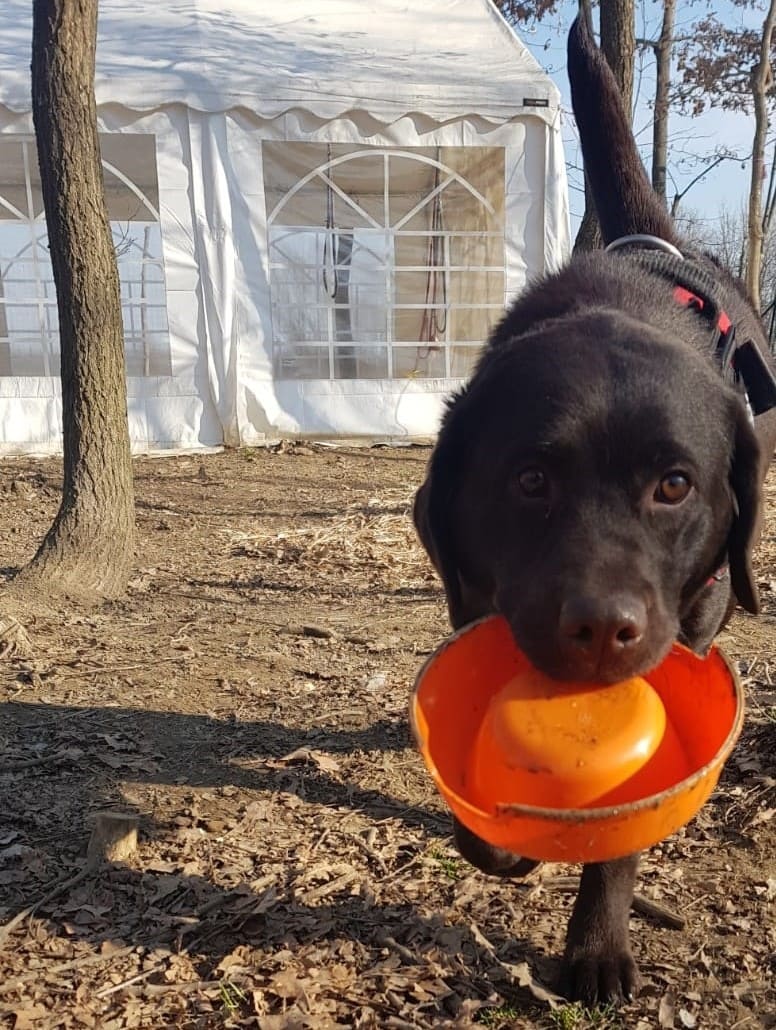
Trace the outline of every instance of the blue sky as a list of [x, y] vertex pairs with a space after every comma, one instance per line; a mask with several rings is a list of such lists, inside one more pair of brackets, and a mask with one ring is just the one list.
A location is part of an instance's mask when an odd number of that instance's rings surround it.
[[[720, 143], [745, 158], [750, 154], [754, 122], [751, 116], [712, 109], [695, 118], [681, 116], [672, 110], [669, 127], [674, 161], [669, 157], [674, 180], [668, 184], [669, 202], [676, 188], [680, 191], [701, 171], [701, 164], [693, 162], [692, 157], [711, 153]], [[687, 193], [683, 204], [699, 217], [712, 221], [718, 218], [723, 207], [733, 212], [745, 205], [749, 187], [750, 167], [749, 162], [725, 161], [714, 169]], [[558, 17], [550, 19], [532, 31], [523, 26], [518, 28], [519, 35], [540, 63], [551, 74], [561, 91], [564, 109], [570, 113], [570, 101], [565, 69], [565, 34], [576, 13], [576, 0], [564, 0]], [[646, 162], [650, 160], [652, 115], [647, 101], [654, 94], [654, 64], [649, 53], [637, 55], [635, 86], [636, 97], [634, 126]], [[569, 169], [572, 227], [575, 231], [584, 206], [580, 189], [581, 175], [572, 168], [581, 165], [581, 156], [570, 114], [566, 117], [563, 135]], [[637, 0], [637, 37], [654, 38], [657, 34], [662, 5], [652, 0]], [[717, 0], [713, 7], [720, 18], [731, 24], [743, 23], [760, 28], [763, 19], [762, 2], [755, 10], [741, 11], [726, 0]], [[690, 6], [685, 0], [678, 0], [677, 31], [702, 13], [702, 4]], [[681, 154], [687, 155], [687, 160], [679, 164]]]

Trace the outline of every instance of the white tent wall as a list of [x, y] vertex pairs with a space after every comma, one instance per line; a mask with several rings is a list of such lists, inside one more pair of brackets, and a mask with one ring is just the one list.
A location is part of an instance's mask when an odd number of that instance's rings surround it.
[[[193, 449], [220, 445], [225, 440], [217, 400], [218, 377], [210, 377], [209, 338], [202, 325], [203, 295], [198, 256], [197, 238], [207, 231], [205, 221], [195, 228], [192, 180], [187, 150], [189, 113], [184, 107], [139, 116], [116, 105], [108, 105], [99, 111], [98, 126], [100, 133], [148, 135], [154, 142], [156, 155], [171, 375], [127, 376], [127, 398], [130, 438], [135, 452], [172, 448]], [[0, 376], [0, 453], [56, 453], [61, 451], [61, 383], [58, 375], [42, 376]], [[32, 139], [31, 118], [13, 116], [4, 121], [0, 139]], [[196, 140], [195, 153], [201, 148]]]
[[[128, 376], [127, 384], [130, 439], [136, 452], [173, 448], [192, 449], [217, 446], [224, 442], [224, 427], [228, 422], [228, 412], [222, 393], [226, 379], [212, 369], [225, 352], [223, 336], [215, 334], [215, 356], [213, 356], [215, 327], [208, 332], [208, 314], [211, 304], [219, 303], [215, 290], [207, 287], [210, 270], [203, 260], [203, 251], [207, 246], [208, 226], [216, 224], [210, 212], [200, 210], [199, 199], [203, 191], [202, 178], [207, 173], [200, 159], [202, 115], [179, 106], [139, 116], [116, 105], [101, 107], [98, 120], [101, 133], [149, 133], [155, 140], [162, 246], [164, 262], [171, 374], [167, 376]], [[210, 139], [209, 124], [205, 136]]]
[[[260, 243], [262, 268], [241, 265], [237, 280], [235, 331], [237, 335], [239, 436], [242, 443], [256, 443], [282, 435], [410, 438], [432, 436], [453, 383], [448, 379], [273, 379], [270, 324], [259, 315], [270, 310], [269, 265], [264, 194], [243, 192], [255, 224], [249, 236]], [[563, 180], [565, 170], [558, 138], [541, 119], [525, 118], [496, 127], [470, 118], [442, 126], [422, 124], [419, 118], [405, 118], [390, 126], [362, 125], [355, 119], [337, 119], [323, 124], [299, 111], [278, 120], [258, 124], [243, 116], [229, 121], [229, 147], [232, 167], [245, 192], [263, 181], [261, 141], [282, 140], [336, 143], [367, 143], [376, 148], [487, 146], [505, 149], [505, 298], [516, 295], [529, 277], [557, 266], [563, 258], [568, 240], [557, 242], [557, 225], [551, 234], [545, 234], [548, 202], [545, 187], [547, 173]], [[560, 204], [561, 224], [566, 214], [562, 198]], [[554, 243], [548, 254], [548, 236]]]
[[[483, 308], [491, 322], [528, 279], [560, 265], [569, 251], [568, 204], [556, 90], [502, 23], [488, 24], [495, 16], [486, 0], [437, 0], [435, 5], [471, 22], [491, 44], [504, 76], [515, 75], [515, 61], [526, 63], [511, 101], [505, 87], [499, 94], [475, 64], [460, 68], [462, 79], [443, 61], [447, 85], [412, 86], [410, 103], [400, 76], [358, 87], [370, 111], [346, 99], [346, 81], [314, 90], [295, 76], [275, 89], [266, 66], [259, 81], [229, 54], [227, 43], [247, 34], [253, 17], [261, 23], [280, 16], [256, 12], [253, 2], [232, 0], [244, 23], [230, 23], [228, 36], [192, 74], [179, 72], [185, 62], [170, 62], [179, 78], [165, 77], [162, 55], [172, 38], [191, 66], [196, 47], [210, 44], [210, 37], [185, 38], [210, 0], [175, 0], [149, 38], [149, 52], [138, 55], [138, 72], [112, 32], [132, 16], [142, 38], [147, 16], [133, 15], [124, 0], [102, 0], [98, 68], [98, 116], [101, 138], [113, 144], [123, 134], [131, 150], [140, 135], [152, 141], [156, 159], [156, 206], [166, 302], [166, 335], [156, 326], [155, 346], [165, 352], [140, 371], [128, 360], [128, 408], [132, 446], [137, 452], [262, 443], [289, 436], [403, 439], [433, 436], [446, 396], [458, 385], [452, 355], [463, 353], [455, 343], [444, 343], [446, 375], [403, 373], [401, 363], [391, 375], [366, 378], [278, 376], [278, 289], [293, 301], [294, 286], [279, 287], [277, 264], [270, 253], [270, 218], [277, 196], [269, 197], [264, 165], [267, 148], [296, 144], [362, 150], [366, 153], [404, 154], [453, 153], [471, 147], [471, 155], [492, 155], [501, 195], [496, 206], [503, 221], [503, 256], [495, 275], [460, 272], [445, 300], [455, 301], [462, 288], [470, 298], [483, 288], [492, 302], [494, 283], [499, 282], [498, 304], [471, 304], [456, 317], [482, 329], [467, 345], [484, 341]], [[0, 371], [0, 452], [50, 453], [61, 450], [61, 392], [56, 374], [21, 376]], [[19, 18], [29, 21], [28, 0], [6, 0], [0, 13], [0, 141], [33, 138], [25, 91], [30, 58]], [[335, 20], [363, 17], [362, 1], [326, 0]], [[314, 27], [316, 54], [331, 43], [325, 4], [320, 15], [302, 23]], [[368, 336], [374, 329], [369, 309], [347, 313], [353, 332]], [[409, 16], [400, 2], [384, 58], [402, 44], [400, 18]], [[398, 362], [421, 351], [410, 339], [393, 349], [389, 327], [388, 350]], [[373, 273], [354, 262], [349, 274], [355, 287]], [[207, 26], [221, 25], [221, 10], [214, 0]], [[233, 65], [237, 81], [230, 93], [224, 83]], [[2, 50], [9, 37], [15, 40], [10, 55]], [[148, 19], [159, 9], [148, 1]], [[461, 107], [451, 113], [457, 94]]]

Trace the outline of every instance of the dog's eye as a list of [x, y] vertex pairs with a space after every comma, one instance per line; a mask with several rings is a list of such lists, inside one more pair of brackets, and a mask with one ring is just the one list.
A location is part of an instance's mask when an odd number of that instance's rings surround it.
[[688, 495], [691, 489], [690, 479], [681, 471], [673, 470], [665, 475], [659, 482], [655, 491], [654, 498], [659, 504], [676, 505], [682, 502]]
[[526, 497], [533, 498], [539, 498], [546, 497], [549, 492], [549, 481], [547, 476], [541, 469], [534, 467], [524, 469], [520, 472], [517, 479], [520, 490]]

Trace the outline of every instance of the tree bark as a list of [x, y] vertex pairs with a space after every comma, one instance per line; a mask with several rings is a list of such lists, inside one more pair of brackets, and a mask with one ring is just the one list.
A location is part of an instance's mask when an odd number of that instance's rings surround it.
[[653, 128], [652, 181], [653, 189], [667, 208], [667, 171], [669, 96], [671, 76], [671, 62], [676, 6], [676, 0], [663, 0], [663, 16], [660, 35], [654, 49], [656, 64], [656, 85]]
[[573, 253], [578, 253], [600, 249], [603, 245], [593, 197], [585, 176], [585, 209], [578, 229], [573, 248]]
[[601, 48], [613, 72], [623, 98], [626, 110], [631, 116], [633, 96], [635, 43], [635, 9], [633, 0], [601, 0], [600, 9], [600, 26]]
[[33, 114], [44, 204], [59, 314], [63, 421], [64, 481], [61, 507], [37, 554], [19, 576], [23, 585], [40, 586], [83, 597], [116, 596], [124, 590], [133, 557], [135, 530], [132, 473], [127, 417], [124, 345], [117, 264], [106, 207], [98, 138], [94, 82], [98, 0], [33, 0], [32, 92]]
[[746, 275], [746, 285], [756, 310], [761, 310], [760, 281], [762, 262], [764, 232], [762, 210], [762, 192], [765, 173], [765, 151], [768, 126], [767, 94], [772, 84], [771, 51], [776, 23], [776, 0], [771, 0], [763, 27], [759, 59], [752, 72], [751, 86], [755, 118], [755, 130], [753, 142], [751, 177], [748, 210], [748, 241]]
[[[632, 110], [635, 45], [635, 15], [634, 0], [600, 0], [600, 30], [601, 48], [619, 86], [629, 118]], [[601, 246], [601, 238], [592, 198], [585, 184], [585, 212], [574, 245], [574, 252], [596, 249]], [[590, 0], [582, 0], [582, 8], [585, 16], [591, 19]]]

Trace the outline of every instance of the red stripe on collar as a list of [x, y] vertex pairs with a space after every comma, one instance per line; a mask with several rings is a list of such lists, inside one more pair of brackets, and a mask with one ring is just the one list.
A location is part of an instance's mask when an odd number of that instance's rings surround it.
[[[704, 302], [702, 298], [681, 286], [674, 287], [674, 297], [677, 302], [686, 307], [693, 307], [700, 311], [704, 309]], [[717, 326], [719, 330], [722, 334], [726, 333], [731, 327], [731, 320], [724, 311], [721, 311], [718, 319]]]

